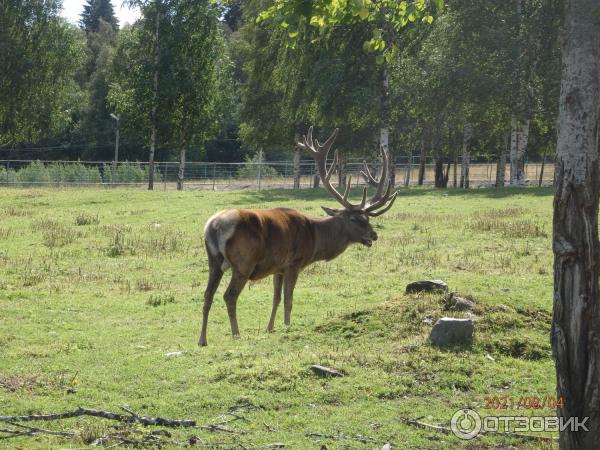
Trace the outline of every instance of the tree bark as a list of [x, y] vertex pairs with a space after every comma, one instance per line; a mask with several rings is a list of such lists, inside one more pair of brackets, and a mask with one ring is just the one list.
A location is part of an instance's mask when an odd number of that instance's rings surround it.
[[540, 170], [539, 178], [538, 187], [541, 187], [543, 182], [543, 178], [546, 160], [546, 150], [544, 150], [541, 167]]
[[528, 144], [529, 128], [530, 122], [528, 118], [521, 121], [514, 114], [511, 119], [511, 136], [510, 159], [510, 186], [522, 186], [525, 184], [524, 161], [525, 152]]
[[156, 17], [155, 40], [154, 71], [152, 110], [152, 125], [150, 142], [149, 159], [148, 186], [148, 190], [153, 190], [154, 184], [154, 164], [157, 128], [156, 121], [157, 109], [158, 87], [159, 55], [159, 34], [160, 12], [159, 3], [157, 0], [156, 5]]
[[441, 146], [441, 142], [439, 142], [439, 136], [435, 131], [432, 135], [431, 146], [432, 144], [432, 153], [434, 156], [434, 163], [435, 167], [434, 171], [434, 186], [437, 188], [444, 188], [444, 177], [443, 158]]
[[412, 168], [412, 146], [411, 149], [408, 159], [406, 173], [404, 185], [407, 187], [410, 185], [410, 180]]
[[[390, 106], [389, 89], [390, 79], [388, 67], [384, 64], [382, 76], [382, 95], [383, 93], [382, 102], [382, 109], [383, 123], [380, 129], [379, 138], [379, 144], [389, 155], [389, 124]], [[395, 184], [395, 160], [394, 155], [390, 154], [389, 179], [394, 187]]]
[[180, 157], [178, 170], [177, 181], [177, 190], [183, 190], [184, 186], [184, 176], [185, 170], [186, 156], [187, 142], [185, 138], [182, 141], [180, 151]]
[[461, 165], [460, 188], [469, 189], [469, 176], [470, 154], [469, 149], [470, 143], [472, 136], [473, 130], [471, 124], [466, 123], [463, 129], [463, 137], [462, 148]]
[[[296, 145], [293, 152], [293, 189], [300, 189], [300, 158], [301, 160], [300, 148]], [[295, 142], [300, 142], [300, 137], [298, 133], [295, 133]]]
[[496, 177], [495, 188], [503, 188], [505, 184], [506, 160], [509, 138], [509, 133], [505, 133], [503, 136], [503, 140], [499, 154], [498, 159], [496, 171]]
[[342, 153], [338, 153], [338, 165], [337, 169], [338, 173], [338, 188], [343, 189], [345, 189], [346, 183], [346, 156]]
[[457, 171], [458, 157], [456, 147], [454, 151], [453, 166], [453, 187], [456, 188], [457, 188]]
[[551, 336], [557, 376], [557, 396], [564, 400], [564, 407], [558, 410], [558, 415], [565, 420], [577, 417], [580, 423], [588, 416], [586, 426], [590, 432], [572, 432], [567, 428], [559, 434], [560, 449], [600, 449], [600, 308], [598, 290], [598, 278], [600, 274], [600, 257], [598, 231], [599, 171], [598, 162], [598, 136], [600, 96], [600, 23], [594, 13], [597, 0], [567, 0], [565, 6], [565, 39], [562, 48], [562, 77], [559, 107], [553, 226], [554, 275], [554, 306]]
[[420, 156], [420, 160], [418, 178], [418, 185], [421, 186], [423, 185], [425, 176], [425, 153], [426, 155], [425, 146], [425, 139], [424, 136], [421, 143]]
[[318, 172], [317, 163], [315, 163], [315, 172], [313, 178], [313, 188], [319, 188], [320, 182], [320, 178]]

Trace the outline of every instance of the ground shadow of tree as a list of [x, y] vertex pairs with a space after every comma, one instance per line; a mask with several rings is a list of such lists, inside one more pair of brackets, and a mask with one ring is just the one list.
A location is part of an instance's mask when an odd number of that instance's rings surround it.
[[[437, 195], [453, 197], [486, 198], [502, 198], [514, 196], [529, 196], [546, 197], [553, 194], [553, 187], [534, 187], [512, 188], [507, 187], [498, 189], [494, 188], [468, 189], [468, 190], [451, 188], [447, 189], [437, 189], [425, 187], [398, 188], [399, 199]], [[299, 190], [281, 189], [271, 189], [258, 191], [246, 191], [241, 194], [239, 200], [232, 202], [232, 205], [241, 206], [267, 202], [309, 200], [320, 200], [327, 202], [332, 200], [331, 195], [324, 189], [303, 189]], [[358, 187], [351, 189], [350, 197], [358, 202], [362, 194], [362, 188]], [[373, 194], [374, 190], [370, 188], [369, 195]]]

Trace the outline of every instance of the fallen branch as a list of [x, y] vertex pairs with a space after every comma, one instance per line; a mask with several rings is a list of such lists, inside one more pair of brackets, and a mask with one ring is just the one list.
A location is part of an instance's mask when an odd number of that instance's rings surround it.
[[[540, 436], [520, 433], [512, 432], [488, 431], [483, 430], [478, 433], [478, 435], [492, 434], [495, 435], [508, 435], [524, 439], [533, 440], [548, 441], [552, 441], [557, 440], [557, 438], [545, 436]], [[449, 434], [453, 433], [452, 429], [445, 427], [437, 425], [430, 424], [412, 419], [404, 418], [401, 419], [402, 423], [416, 427], [424, 429], [428, 429], [433, 431], [440, 432], [445, 434]]]
[[23, 430], [0, 429], [0, 433], [5, 433], [9, 435], [5, 436], [0, 436], [0, 439], [8, 439], [20, 436], [28, 436], [36, 434], [46, 434], [60, 436], [71, 437], [75, 436], [75, 433], [58, 431], [49, 430], [25, 425], [13, 422], [6, 422], [11, 425], [22, 429]]
[[26, 429], [35, 433], [41, 433], [53, 435], [71, 437], [75, 436], [75, 433], [70, 432], [56, 431], [39, 428], [21, 424], [13, 422], [7, 422], [11, 425], [21, 428]]
[[201, 426], [197, 428], [204, 429], [210, 431], [219, 431], [234, 434], [238, 433], [237, 432], [229, 429], [223, 425], [221, 424], [209, 424], [211, 425]]
[[10, 416], [0, 416], [0, 422], [15, 422], [38, 421], [43, 421], [58, 420], [82, 416], [90, 416], [97, 417], [129, 423], [135, 422], [145, 425], [154, 425], [170, 427], [192, 427], [196, 426], [196, 420], [179, 420], [167, 419], [159, 417], [154, 417], [140, 416], [127, 410], [130, 415], [124, 415], [107, 411], [89, 409], [80, 407], [72, 411], [68, 411], [63, 413], [43, 414], [39, 415]]

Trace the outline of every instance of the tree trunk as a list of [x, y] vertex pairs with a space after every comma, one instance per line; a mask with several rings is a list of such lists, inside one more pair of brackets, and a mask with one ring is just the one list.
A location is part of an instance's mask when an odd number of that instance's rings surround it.
[[546, 160], [546, 150], [544, 150], [540, 172], [539, 178], [538, 187], [541, 187], [543, 182], [543, 178]]
[[421, 186], [423, 185], [425, 176], [425, 153], [426, 155], [425, 146], [425, 139], [424, 136], [421, 143], [420, 156], [420, 161], [418, 177], [418, 185]]
[[344, 154], [342, 153], [338, 153], [338, 165], [337, 169], [338, 173], [338, 188], [341, 189], [345, 189], [346, 183], [346, 158]]
[[506, 160], [506, 156], [508, 148], [509, 134], [505, 133], [503, 136], [503, 142], [499, 153], [496, 171], [496, 177], [495, 188], [503, 188], [505, 184]]
[[450, 167], [451, 167], [451, 163], [450, 159], [447, 163], [447, 166], [444, 174], [443, 181], [443, 187], [446, 188], [447, 188], [449, 179]]
[[454, 152], [453, 165], [453, 187], [456, 188], [457, 188], [457, 172], [458, 156], [456, 148], [455, 148]]
[[433, 132], [431, 141], [432, 147], [432, 153], [434, 156], [435, 171], [434, 176], [434, 186], [437, 188], [444, 188], [444, 181], [443, 158], [441, 144], [438, 139], [438, 136]]
[[[293, 189], [300, 189], [300, 158], [301, 160], [300, 148], [296, 145], [293, 152]], [[298, 133], [295, 133], [295, 142], [300, 142], [300, 138]]]
[[469, 189], [469, 174], [470, 156], [469, 147], [473, 132], [471, 124], [465, 123], [463, 130], [463, 137], [462, 148], [461, 165], [460, 188]]
[[315, 172], [313, 178], [313, 188], [319, 188], [320, 180], [320, 178], [318, 172], [317, 163], [315, 163], [315, 169], [314, 167]]
[[[382, 86], [383, 90], [382, 107], [383, 124], [380, 129], [379, 138], [379, 144], [389, 155], [389, 121], [390, 109], [389, 88], [390, 78], [388, 68], [386, 64], [384, 64], [382, 76]], [[394, 187], [395, 184], [395, 160], [394, 155], [390, 154], [389, 179]]]
[[182, 139], [181, 147], [180, 152], [180, 157], [178, 170], [177, 181], [177, 190], [183, 190], [184, 186], [184, 176], [186, 157], [186, 150], [187, 144], [186, 139]]
[[149, 159], [148, 184], [148, 189], [153, 191], [154, 183], [154, 164], [156, 140], [157, 129], [156, 120], [157, 108], [158, 86], [159, 56], [159, 34], [160, 12], [158, 1], [156, 3], [156, 17], [155, 40], [154, 71], [153, 89], [152, 110], [152, 125], [150, 142]]
[[510, 159], [510, 186], [521, 186], [525, 185], [524, 160], [525, 152], [528, 144], [529, 128], [530, 122], [528, 118], [522, 121], [520, 121], [514, 114], [511, 119], [511, 136]]
[[588, 417], [586, 425], [590, 432], [573, 432], [568, 428], [560, 432], [559, 443], [561, 449], [600, 449], [600, 300], [598, 292], [598, 278], [600, 274], [600, 254], [598, 238], [598, 207], [599, 193], [598, 138], [600, 95], [600, 23], [594, 12], [598, 0], [567, 0], [565, 7], [564, 34], [565, 39], [562, 49], [562, 78], [559, 108], [553, 227], [554, 275], [554, 307], [551, 336], [557, 376], [557, 396], [564, 400], [564, 407], [558, 409], [558, 415], [564, 420], [577, 417], [580, 423]]
[[410, 180], [412, 168], [412, 147], [408, 159], [405, 180], [404, 184], [407, 188], [410, 184]]

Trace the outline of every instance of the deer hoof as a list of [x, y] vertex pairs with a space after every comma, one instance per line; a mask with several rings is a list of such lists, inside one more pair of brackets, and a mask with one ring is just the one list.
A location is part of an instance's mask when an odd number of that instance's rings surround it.
[[201, 347], [207, 346], [207, 340], [205, 339], [200, 339], [198, 342], [198, 346]]

